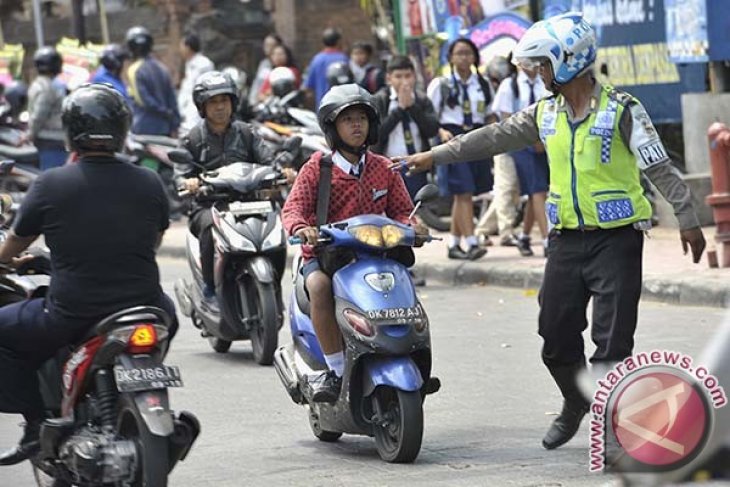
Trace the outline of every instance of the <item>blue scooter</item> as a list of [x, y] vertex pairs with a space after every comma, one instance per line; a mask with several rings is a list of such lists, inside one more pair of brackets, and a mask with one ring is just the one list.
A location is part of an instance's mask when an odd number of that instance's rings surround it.
[[[404, 250], [412, 257], [411, 247], [420, 239], [425, 242], [433, 240], [431, 236], [417, 237], [413, 228], [379, 215], [363, 215], [320, 227], [320, 243], [351, 253], [352, 260], [334, 273], [332, 280], [337, 321], [345, 341], [345, 365], [340, 395], [335, 403], [315, 403], [309, 396], [311, 389], [305, 386], [308, 379], [328, 369], [309, 315], [310, 305], [297, 262], [293, 265], [294, 283], [289, 309], [290, 326], [294, 343], [279, 348], [274, 355], [274, 364], [281, 381], [294, 402], [308, 407], [310, 428], [317, 438], [326, 442], [336, 441], [343, 433], [374, 436], [378, 453], [384, 461], [398, 463], [414, 462], [420, 450], [423, 433], [423, 403], [425, 396], [439, 391], [440, 381], [431, 375], [431, 354], [429, 320], [417, 297], [407, 266], [393, 258], [393, 249]], [[416, 195], [416, 202], [424, 201], [438, 194], [438, 188], [429, 184]], [[296, 236], [289, 240], [292, 244], [302, 243]]]

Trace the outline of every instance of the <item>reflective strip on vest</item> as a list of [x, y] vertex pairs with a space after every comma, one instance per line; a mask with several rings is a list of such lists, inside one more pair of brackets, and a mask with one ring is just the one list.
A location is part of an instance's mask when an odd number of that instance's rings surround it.
[[577, 229], [585, 227], [615, 228], [651, 218], [651, 206], [643, 194], [638, 166], [634, 155], [623, 142], [619, 130], [619, 122], [625, 106], [609, 95], [613, 88], [603, 86], [598, 109], [576, 127], [571, 127], [565, 110], [559, 111], [559, 104], [564, 102], [561, 97], [553, 97], [541, 100], [538, 105], [537, 125], [548, 156], [550, 169], [550, 184], [546, 210], [550, 225], [559, 229]]

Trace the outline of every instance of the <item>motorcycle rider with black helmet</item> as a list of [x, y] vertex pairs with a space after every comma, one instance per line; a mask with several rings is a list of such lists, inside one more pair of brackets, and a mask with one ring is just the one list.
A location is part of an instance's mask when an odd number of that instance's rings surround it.
[[[389, 170], [389, 159], [368, 151], [368, 146], [377, 143], [379, 128], [379, 116], [372, 96], [367, 90], [353, 83], [334, 87], [325, 94], [319, 106], [318, 120], [333, 154], [328, 157], [317, 151], [302, 167], [282, 210], [282, 220], [288, 234], [300, 237], [305, 244], [302, 248], [303, 263], [300, 270], [311, 304], [311, 318], [329, 370], [308, 380], [306, 386], [312, 391], [312, 400], [316, 402], [335, 402], [339, 394], [345, 361], [342, 336], [336, 320], [332, 287], [332, 275], [343, 263], [341, 258], [315, 251], [318, 235], [316, 211], [321, 170], [324, 165], [331, 165], [330, 197], [326, 223], [332, 223], [363, 214], [382, 214], [407, 225], [413, 205], [400, 173]], [[424, 227], [417, 225], [416, 234], [428, 234]]]
[[38, 75], [28, 89], [29, 133], [21, 142], [31, 141], [38, 149], [40, 168], [44, 170], [64, 164], [67, 156], [64, 146], [61, 122], [61, 105], [66, 92], [65, 87], [55, 80], [56, 76], [62, 72], [62, 58], [55, 48], [47, 46], [39, 48], [35, 53], [33, 59]]
[[[211, 71], [200, 76], [193, 89], [193, 100], [198, 110], [202, 120], [183, 137], [182, 144], [192, 155], [197, 164], [176, 164], [175, 177], [178, 187], [183, 187], [191, 193], [197, 193], [200, 182], [198, 177], [202, 170], [201, 166], [209, 171], [234, 162], [249, 162], [259, 164], [269, 164], [273, 158], [273, 153], [265, 143], [252, 130], [248, 124], [233, 118], [233, 110], [238, 104], [238, 90], [236, 84], [228, 74], [217, 71]], [[197, 203], [188, 219], [190, 231], [200, 240], [201, 265], [204, 284], [204, 298], [206, 306], [215, 312], [219, 309], [215, 289], [213, 266], [214, 254], [214, 246], [212, 232], [212, 215], [209, 205]]]
[[94, 74], [90, 81], [93, 83], [108, 83], [123, 95], [128, 102], [131, 102], [127, 89], [122, 79], [122, 71], [124, 64], [129, 58], [129, 54], [123, 47], [118, 44], [109, 44], [102, 50], [99, 61], [101, 65]]
[[17, 267], [30, 258], [21, 254], [42, 234], [51, 252], [51, 283], [47, 296], [7, 305], [0, 309], [0, 412], [22, 414], [26, 421], [24, 435], [16, 447], [0, 455], [0, 465], [13, 465], [28, 459], [39, 450], [39, 432], [44, 413], [44, 405], [39, 390], [37, 369], [64, 346], [76, 343], [101, 319], [113, 313], [132, 306], [149, 305], [163, 308], [173, 319], [170, 337], [177, 331], [174, 303], [162, 292], [155, 254], [169, 221], [169, 209], [165, 191], [157, 174], [114, 156], [121, 150], [128, 131], [130, 117], [127, 105], [120, 93], [105, 85], [89, 84], [79, 88], [65, 99], [61, 113], [67, 145], [81, 157], [78, 163], [46, 171], [35, 180], [21, 206], [13, 227], [0, 247], [0, 261], [3, 265]]
[[133, 133], [144, 135], [159, 135], [176, 137], [181, 121], [173, 84], [168, 69], [160, 62], [152, 56], [153, 37], [145, 27], [136, 26], [129, 29], [126, 34], [126, 45], [133, 59], [132, 63], [127, 70], [127, 77], [129, 84], [129, 94], [133, 100], [133, 120], [131, 129]]

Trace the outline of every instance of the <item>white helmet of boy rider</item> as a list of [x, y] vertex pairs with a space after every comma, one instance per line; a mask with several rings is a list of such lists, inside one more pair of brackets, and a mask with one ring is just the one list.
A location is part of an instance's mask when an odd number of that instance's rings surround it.
[[592, 66], [596, 58], [596, 37], [594, 29], [584, 18], [582, 13], [568, 12], [536, 23], [528, 29], [518, 43], [513, 52], [513, 64], [530, 69], [545, 61], [550, 64], [554, 80], [553, 85], [561, 86], [582, 75]]
[[[379, 118], [377, 109], [371, 94], [359, 85], [353, 83], [332, 87], [323, 97], [320, 103], [318, 113], [318, 121], [327, 141], [328, 146], [334, 150], [343, 149], [352, 153], [364, 153], [367, 147], [377, 142], [379, 127]], [[338, 135], [335, 124], [337, 118], [344, 110], [354, 106], [358, 106], [364, 109], [368, 118], [369, 126], [367, 137], [363, 147], [353, 147], [346, 144]]]

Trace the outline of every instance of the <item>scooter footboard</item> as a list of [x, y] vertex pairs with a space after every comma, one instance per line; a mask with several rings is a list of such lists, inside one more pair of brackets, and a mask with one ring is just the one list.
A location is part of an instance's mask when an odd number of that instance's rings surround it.
[[367, 397], [372, 394], [376, 387], [383, 385], [388, 386], [405, 391], [415, 391], [420, 390], [423, 385], [423, 379], [419, 369], [411, 357], [405, 356], [373, 356], [367, 358], [363, 364], [363, 396]]

